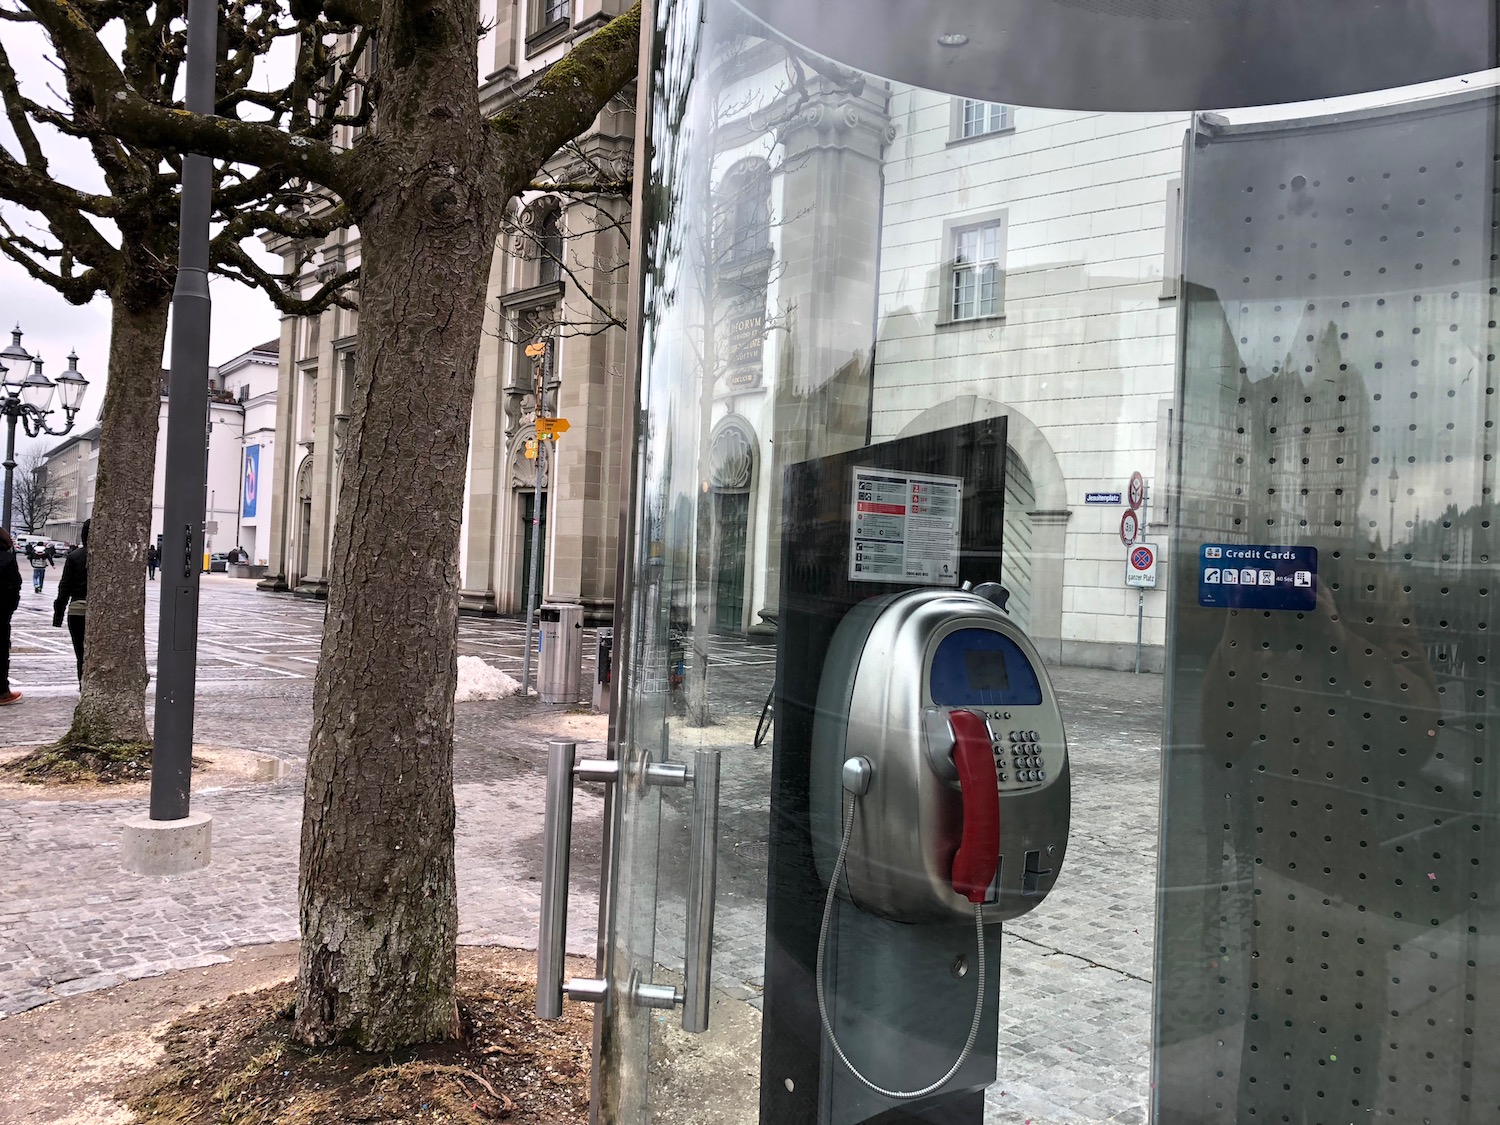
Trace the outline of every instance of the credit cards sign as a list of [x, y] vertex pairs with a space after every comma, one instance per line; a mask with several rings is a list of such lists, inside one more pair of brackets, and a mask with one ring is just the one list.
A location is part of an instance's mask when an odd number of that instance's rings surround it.
[[1200, 547], [1198, 605], [1208, 608], [1309, 611], [1316, 606], [1317, 566], [1317, 549], [1307, 546], [1205, 544]]

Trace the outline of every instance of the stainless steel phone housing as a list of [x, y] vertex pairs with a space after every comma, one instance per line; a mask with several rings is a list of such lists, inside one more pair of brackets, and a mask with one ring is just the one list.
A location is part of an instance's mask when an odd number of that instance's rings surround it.
[[[841, 894], [863, 910], [903, 923], [944, 923], [973, 918], [973, 904], [952, 889], [950, 872], [962, 829], [962, 799], [951, 757], [952, 741], [947, 715], [959, 709], [981, 712], [988, 723], [1000, 791], [1001, 863], [983, 910], [986, 923], [1001, 922], [1028, 912], [1050, 891], [1063, 861], [1069, 829], [1070, 781], [1065, 733], [1051, 682], [1030, 639], [1002, 610], [981, 596], [962, 590], [927, 588], [872, 598], [849, 612], [837, 628], [824, 665], [814, 729], [810, 792], [815, 859], [825, 884], [831, 876], [845, 825], [844, 762], [858, 756], [872, 764], [866, 793], [857, 798]], [[951, 649], [942, 644], [959, 633], [963, 644], [1014, 644], [1034, 672], [1039, 693], [1035, 703], [955, 706], [946, 686], [934, 697], [934, 658], [951, 664]]]

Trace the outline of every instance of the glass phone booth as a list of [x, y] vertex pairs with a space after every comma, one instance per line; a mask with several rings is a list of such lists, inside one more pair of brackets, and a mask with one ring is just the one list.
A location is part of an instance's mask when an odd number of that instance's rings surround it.
[[[647, 10], [650, 70], [642, 75], [638, 417], [616, 654], [622, 666], [600, 1008], [597, 1113], [607, 1122], [810, 1123], [1148, 1120], [1162, 1123], [1494, 1121], [1500, 1113], [1499, 994], [1490, 604], [1500, 596], [1494, 499], [1500, 170], [1493, 5], [1455, 0], [1330, 4], [1185, 0], [687, 0]], [[1132, 1031], [1139, 1050], [1115, 1071], [1017, 1024], [1012, 1000], [1039, 986], [1057, 997], [1027, 1009], [1032, 1024]], [[1073, 925], [1097, 930], [1110, 958], [1046, 960]], [[1163, 696], [1161, 734], [1131, 725], [1129, 693]], [[1133, 834], [1126, 849], [1089, 826], [1104, 822]], [[1084, 985], [1107, 959], [1119, 986]]]

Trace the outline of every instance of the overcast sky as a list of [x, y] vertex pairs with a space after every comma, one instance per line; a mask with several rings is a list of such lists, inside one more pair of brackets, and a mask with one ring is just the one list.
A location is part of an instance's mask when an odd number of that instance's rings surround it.
[[[78, 426], [93, 425], [102, 406], [108, 355], [110, 303], [101, 296], [85, 307], [72, 306], [47, 285], [30, 277], [23, 267], [0, 254], [0, 326], [7, 330], [0, 340], [9, 344], [8, 330], [18, 324], [24, 332], [23, 345], [30, 353], [43, 355], [45, 373], [54, 377], [67, 366], [66, 355], [76, 348], [80, 370], [91, 381]], [[213, 309], [210, 361], [219, 364], [280, 333], [279, 315], [263, 293], [217, 278], [211, 285]], [[39, 101], [61, 105], [54, 92], [60, 85], [57, 69], [48, 57], [49, 44], [36, 28], [11, 22], [0, 23], [0, 34], [24, 93]], [[102, 190], [102, 177], [84, 144], [45, 132], [41, 134], [54, 179], [87, 191]], [[37, 218], [11, 204], [0, 204], [7, 218], [22, 232], [36, 234], [25, 226]], [[13, 154], [18, 151], [9, 124], [0, 116], [0, 140]], [[261, 263], [278, 270], [279, 260], [260, 252]], [[44, 437], [36, 442], [47, 447], [62, 439]], [[18, 449], [30, 446], [18, 428]], [[107, 237], [116, 242], [114, 230], [103, 224]], [[258, 241], [246, 246], [258, 251]], [[60, 425], [60, 412], [52, 422]]]

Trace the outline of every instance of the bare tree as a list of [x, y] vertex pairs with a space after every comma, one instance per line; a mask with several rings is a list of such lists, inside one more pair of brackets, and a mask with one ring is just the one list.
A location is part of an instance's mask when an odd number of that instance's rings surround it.
[[314, 721], [308, 756], [299, 885], [302, 936], [295, 1031], [308, 1044], [344, 1041], [378, 1052], [454, 1034], [457, 913], [454, 865], [453, 726], [458, 600], [458, 544], [474, 385], [488, 270], [507, 207], [560, 147], [583, 132], [637, 71], [639, 7], [595, 30], [493, 117], [480, 112], [477, 46], [480, 30], [479, 0], [297, 0], [297, 18], [339, 18], [380, 39], [367, 89], [373, 125], [346, 149], [294, 121], [251, 121], [230, 103], [213, 118], [168, 109], [119, 66], [78, 0], [22, 0], [87, 90], [90, 116], [131, 143], [237, 161], [314, 183], [339, 200], [362, 239], [361, 324], [331, 558], [327, 619], [314, 689]]
[[[57, 49], [61, 88], [24, 89], [12, 65], [8, 41], [28, 32], [22, 25], [41, 22], [43, 13], [0, 9], [0, 99], [15, 138], [13, 151], [0, 146], [0, 199], [12, 205], [0, 218], [0, 251], [76, 305], [107, 294], [112, 308], [110, 348], [93, 512], [93, 538], [112, 546], [95, 554], [90, 567], [90, 631], [78, 704], [59, 748], [85, 749], [105, 743], [150, 745], [145, 716], [146, 667], [144, 582], [158, 422], [161, 367], [177, 257], [181, 158], [171, 145], [121, 142], [99, 120], [96, 88], [82, 55]], [[254, 113], [271, 128], [284, 121], [325, 138], [346, 122], [364, 119], [341, 112], [363, 83], [358, 63], [364, 36], [338, 37], [347, 25], [315, 15], [296, 21], [278, 0], [223, 0], [218, 79], [219, 113]], [[337, 276], [306, 302], [289, 297], [285, 278], [263, 270], [239, 245], [246, 238], [267, 229], [312, 242], [348, 220], [340, 210], [310, 217], [301, 206], [307, 189], [289, 170], [257, 169], [222, 161], [215, 168], [218, 229], [211, 248], [218, 271], [265, 289], [286, 312], [313, 311], [336, 299], [355, 274]], [[112, 35], [122, 42], [118, 59], [136, 94], [159, 112], [172, 113], [187, 41], [182, 3], [148, 0], [52, 4], [80, 36]], [[47, 150], [63, 140], [83, 142], [97, 166], [105, 191], [72, 187], [56, 178]], [[292, 76], [278, 89], [255, 81], [260, 61], [282, 40], [296, 42]]]
[[59, 515], [62, 509], [62, 500], [47, 471], [45, 454], [40, 450], [34, 449], [20, 454], [14, 476], [13, 507], [15, 521], [30, 535], [40, 532]]

